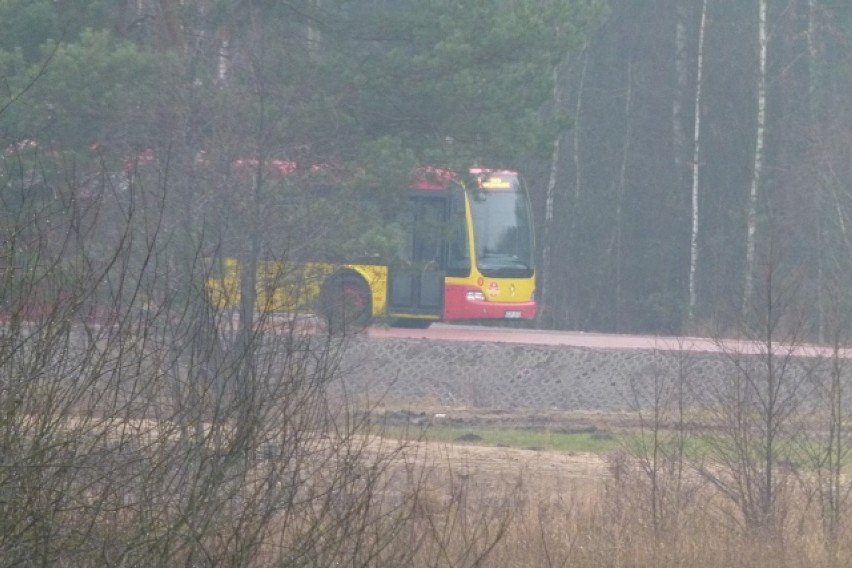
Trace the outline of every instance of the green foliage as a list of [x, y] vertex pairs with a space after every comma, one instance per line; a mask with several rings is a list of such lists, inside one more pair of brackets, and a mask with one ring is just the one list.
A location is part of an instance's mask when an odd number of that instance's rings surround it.
[[[463, 161], [514, 162], [526, 154], [539, 152], [554, 139], [556, 128], [565, 126], [564, 122], [543, 123], [538, 110], [553, 94], [553, 67], [583, 40], [584, 33], [601, 13], [599, 3], [558, 0], [543, 3], [522, 1], [500, 2], [485, 0], [462, 3], [445, 0], [434, 0], [390, 6], [380, 5], [374, 10], [357, 10], [350, 25], [357, 48], [358, 64], [347, 66], [351, 83], [358, 86], [357, 115], [369, 136], [394, 135], [421, 155], [432, 156], [448, 153]], [[450, 151], [444, 142], [452, 140]]]
[[[462, 5], [451, 1], [355, 3], [345, 0], [319, 7], [312, 2], [257, 2], [239, 10], [225, 1], [203, 7], [195, 2], [183, 3], [179, 11], [185, 36], [200, 38], [196, 48], [168, 54], [114, 39], [111, 29], [118, 20], [129, 20], [128, 5], [110, 7], [103, 2], [65, 2], [1, 0], [0, 17], [7, 30], [0, 39], [0, 56], [10, 92], [23, 89], [39, 72], [52, 53], [52, 61], [28, 98], [2, 117], [9, 137], [49, 138], [53, 147], [85, 146], [108, 138], [128, 141], [130, 147], [149, 146], [141, 141], [168, 134], [174, 116], [189, 117], [187, 134], [198, 148], [209, 148], [227, 134], [235, 158], [265, 153], [290, 159], [303, 158], [317, 163], [354, 162], [372, 174], [371, 154], [382, 154], [387, 169], [412, 162], [450, 164], [518, 162], [522, 156], [541, 152], [567, 123], [557, 120], [543, 121], [539, 111], [552, 95], [552, 68], [577, 46], [602, 10], [597, 1], [551, 0], [545, 2], [480, 0]], [[221, 38], [228, 38], [226, 77], [221, 78]], [[164, 75], [170, 77], [170, 89], [162, 89]], [[77, 15], [70, 20], [66, 17], [73, 6]]]
[[45, 39], [52, 37], [56, 38], [58, 30], [56, 21], [49, 2], [29, 2], [25, 0], [5, 0], [0, 3], [0, 22], [3, 22], [0, 35], [0, 48], [6, 51], [20, 50], [32, 57], [38, 54], [40, 46]]
[[33, 82], [33, 87], [26, 97], [10, 107], [10, 117], [2, 117], [14, 125], [12, 130], [17, 137], [43, 140], [58, 148], [77, 149], [108, 140], [120, 140], [124, 143], [153, 136], [151, 129], [154, 125], [159, 102], [156, 97], [162, 62], [152, 55], [142, 52], [131, 44], [114, 40], [105, 32], [83, 32], [79, 43], [44, 46], [44, 58], [51, 57], [50, 63], [44, 70], [39, 63], [30, 68], [21, 84]]
[[411, 173], [418, 166], [418, 161], [412, 150], [406, 147], [400, 139], [388, 137], [383, 137], [378, 139], [369, 141], [362, 146], [355, 160], [359, 173], [353, 180], [353, 189], [363, 194], [370, 195], [385, 213], [398, 208], [407, 196], [404, 190], [410, 185]]
[[86, 0], [64, 0], [60, 2], [52, 0], [0, 0], [0, 51], [13, 52], [19, 49], [29, 63], [36, 63], [40, 57], [42, 47], [49, 42], [76, 42], [84, 29], [101, 29], [107, 25], [106, 21], [109, 13], [109, 2]]
[[383, 436], [403, 439], [412, 438], [441, 443], [469, 443], [473, 445], [505, 447], [540, 451], [575, 452], [585, 452], [599, 454], [606, 454], [619, 448], [620, 439], [609, 431], [592, 429], [581, 432], [567, 432], [555, 430], [518, 427], [494, 427], [479, 425], [458, 426], [434, 423], [423, 429], [412, 428], [407, 426], [383, 426], [377, 431]]
[[[158, 158], [141, 184], [154, 185], [167, 170], [172, 199], [185, 214], [189, 233], [226, 239], [238, 251], [261, 249], [279, 257], [294, 249], [386, 257], [399, 247], [402, 231], [392, 221], [402, 209], [411, 171], [423, 163], [464, 171], [471, 163], [516, 167], [531, 154], [542, 154], [566, 122], [543, 118], [540, 111], [552, 98], [553, 67], [581, 42], [602, 10], [596, 0], [479, 0], [463, 5], [448, 0], [352, 2], [348, 0], [240, 3], [195, 1], [158, 3], [0, 0], [0, 21], [8, 32], [0, 37], [0, 68], [4, 73], [4, 111], [0, 112], [0, 145], [30, 138], [46, 151], [63, 150], [82, 156], [94, 145], [118, 162], [152, 148]], [[298, 164], [302, 173], [315, 163], [347, 171], [331, 183], [343, 196], [329, 200], [312, 192], [313, 182], [294, 176], [284, 182], [268, 172], [233, 172], [236, 161], [257, 159], [259, 164], [277, 160]]]
[[389, 223], [371, 227], [362, 233], [356, 242], [356, 248], [363, 255], [377, 259], [384, 259], [384, 261], [394, 258], [398, 255], [399, 250], [405, 241], [405, 230], [397, 223]]

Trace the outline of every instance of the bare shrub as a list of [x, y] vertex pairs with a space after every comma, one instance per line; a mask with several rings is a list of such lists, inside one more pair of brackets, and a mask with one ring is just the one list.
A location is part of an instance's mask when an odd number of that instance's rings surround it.
[[733, 505], [736, 512], [730, 520], [744, 529], [762, 534], [768, 539], [782, 539], [796, 478], [796, 460], [791, 444], [798, 415], [809, 395], [810, 377], [814, 371], [814, 360], [808, 358], [805, 348], [806, 318], [795, 308], [796, 282], [782, 277], [780, 263], [770, 250], [757, 300], [745, 310], [749, 315], [740, 322], [740, 341], [730, 342], [720, 339], [718, 344], [728, 366], [719, 379], [706, 386], [707, 395], [701, 405], [706, 418], [700, 441], [708, 448], [698, 470]]
[[626, 455], [612, 464], [617, 479], [631, 472], [628, 468], [636, 467], [647, 479], [647, 483], [636, 483], [632, 475], [627, 475], [626, 480], [635, 485], [637, 499], [645, 498], [645, 509], [653, 530], [654, 542], [676, 538], [684, 523], [682, 514], [690, 505], [699, 483], [692, 472], [686, 449], [692, 435], [689, 425], [695, 410], [691, 395], [694, 389], [690, 381], [691, 373], [690, 362], [684, 350], [658, 353], [659, 363], [649, 368], [632, 382], [630, 406], [638, 421], [638, 430], [621, 437]]
[[[502, 503], [473, 508], [465, 476], [432, 479], [421, 460], [408, 460], [406, 443], [382, 442], [372, 421], [369, 406], [330, 390], [348, 337], [300, 325], [302, 313], [235, 315], [212, 302], [204, 285], [212, 269], [204, 237], [175, 204], [166, 172], [115, 174], [105, 169], [86, 183], [71, 183], [53, 161], [36, 156], [3, 162], [2, 196], [5, 201], [1, 258], [3, 322], [0, 339], [0, 556], [7, 565], [307, 565], [479, 565], [502, 535], [510, 509]], [[427, 489], [449, 481], [451, 490], [436, 502]]]

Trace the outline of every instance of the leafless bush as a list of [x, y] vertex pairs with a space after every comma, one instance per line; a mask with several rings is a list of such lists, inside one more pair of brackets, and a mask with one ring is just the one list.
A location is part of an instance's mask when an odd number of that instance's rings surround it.
[[848, 344], [848, 323], [839, 310], [825, 319], [828, 338], [832, 339], [830, 346], [824, 349], [819, 361], [818, 371], [811, 374], [812, 397], [801, 409], [794, 446], [802, 466], [801, 484], [806, 494], [816, 509], [820, 522], [825, 549], [835, 565], [840, 560], [842, 545], [850, 528], [848, 516], [852, 486], [848, 474], [849, 457], [852, 453], [852, 441], [849, 428], [850, 408]]
[[733, 506], [731, 521], [745, 530], [776, 539], [782, 538], [796, 479], [796, 460], [790, 443], [798, 415], [809, 397], [810, 377], [814, 371], [814, 363], [803, 350], [807, 323], [801, 312], [795, 309], [796, 282], [781, 277], [780, 263], [770, 252], [759, 293], [741, 323], [737, 342], [719, 339], [718, 344], [726, 363], [722, 376], [705, 387], [707, 395], [700, 405], [706, 421], [700, 439], [706, 450], [698, 470]]
[[478, 565], [501, 536], [507, 514], [471, 513], [465, 481], [453, 476], [452, 490], [439, 500], [430, 499], [424, 463], [406, 458], [407, 443], [381, 442], [367, 412], [354, 400], [328, 393], [348, 338], [300, 326], [300, 314], [239, 318], [211, 302], [204, 285], [211, 266], [204, 253], [204, 236], [184, 225], [183, 209], [172, 206], [171, 184], [163, 171], [149, 177], [102, 172], [79, 184], [44, 155], [6, 159], [2, 173], [3, 239], [0, 249], [2, 323], [0, 337], [0, 556], [7, 565], [307, 565]]
[[[639, 427], [637, 432], [622, 437], [626, 454], [613, 462], [612, 468], [616, 478], [620, 479], [634, 468], [646, 477], [647, 483], [639, 483], [635, 486], [637, 498], [645, 498], [645, 509], [650, 520], [655, 541], [675, 537], [682, 527], [682, 514], [689, 506], [699, 484], [692, 474], [687, 448], [691, 436], [690, 423], [695, 412], [691, 397], [693, 386], [690, 382], [691, 370], [685, 350], [658, 353], [660, 363], [648, 369], [632, 383], [630, 405], [638, 420]], [[647, 388], [641, 388], [636, 381], [644, 382]], [[633, 479], [632, 473], [624, 479]], [[630, 455], [629, 466], [625, 460]]]
[[706, 531], [707, 541], [695, 546], [708, 547], [712, 538], [724, 539], [732, 549], [759, 549], [757, 557], [747, 553], [736, 559], [737, 565], [760, 565], [764, 562], [843, 565], [842, 543], [848, 530], [850, 484], [846, 474], [849, 452], [848, 407], [845, 322], [838, 307], [830, 348], [806, 343], [808, 321], [795, 307], [796, 281], [781, 277], [776, 258], [766, 264], [763, 284], [748, 318], [742, 319], [735, 340], [717, 339], [722, 364], [718, 376], [704, 378], [700, 384], [684, 382], [691, 374], [682, 357], [674, 364], [642, 377], [643, 387], [634, 389], [633, 407], [640, 420], [639, 432], [626, 434], [625, 452], [612, 462], [613, 477], [605, 499], [607, 517], [633, 519], [635, 528], [622, 535], [614, 521], [612, 540], [632, 539], [651, 526], [654, 542], [668, 550], [678, 549], [696, 535], [690, 529], [714, 523], [714, 531]]

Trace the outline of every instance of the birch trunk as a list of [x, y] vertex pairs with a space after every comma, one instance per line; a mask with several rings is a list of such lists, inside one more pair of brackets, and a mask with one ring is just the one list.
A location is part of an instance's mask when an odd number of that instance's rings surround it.
[[319, 15], [322, 9], [321, 0], [313, 0], [310, 2], [311, 18], [307, 26], [307, 48], [313, 57], [317, 57], [319, 53], [319, 47], [321, 43], [322, 37], [320, 29], [318, 25]]
[[742, 316], [746, 316], [753, 292], [753, 275], [756, 243], [757, 205], [758, 194], [762, 180], [763, 157], [765, 129], [766, 88], [767, 78], [766, 66], [767, 54], [767, 33], [766, 26], [767, 0], [758, 0], [759, 8], [758, 30], [759, 46], [759, 63], [757, 105], [757, 117], [755, 147], [752, 178], [749, 195], [747, 210], [747, 225], [745, 271], [742, 305]]
[[615, 235], [615, 332], [622, 331], [621, 319], [622, 294], [623, 217], [623, 203], [626, 190], [626, 178], [627, 166], [632, 140], [631, 120], [632, 106], [632, 61], [627, 62], [627, 81], [625, 95], [625, 104], [624, 108], [625, 126], [624, 139], [619, 174], [616, 206]]
[[[566, 263], [568, 270], [572, 267], [575, 247], [579, 204], [582, 193], [582, 168], [580, 152], [580, 138], [584, 91], [586, 74], [588, 66], [588, 55], [585, 46], [581, 53], [582, 65], [577, 88], [577, 97], [574, 112], [574, 123], [572, 141], [572, 160], [574, 171], [574, 189], [571, 200], [568, 206], [569, 224]], [[565, 301], [566, 322], [573, 324], [570, 303]], [[570, 282], [570, 272], [567, 272], [565, 281]]]
[[[545, 199], [545, 214], [543, 231], [542, 266], [540, 278], [540, 288], [541, 308], [538, 319], [547, 327], [555, 326], [554, 309], [554, 300], [550, 297], [551, 293], [550, 281], [553, 281], [552, 258], [553, 224], [554, 212], [554, 200], [559, 170], [559, 161], [561, 134], [556, 136], [553, 144], [550, 170]], [[553, 96], [554, 112], [558, 112], [562, 104], [562, 90], [559, 80], [559, 65], [553, 68], [553, 79], [554, 83]]]
[[[816, 140], [820, 129], [817, 98], [817, 75], [819, 52], [817, 45], [817, 32], [816, 25], [817, 11], [816, 0], [808, 0], [808, 31], [807, 36], [809, 69], [808, 98], [810, 127]], [[825, 315], [823, 301], [824, 274], [823, 267], [824, 241], [823, 235], [822, 212], [823, 195], [824, 189], [822, 183], [816, 183], [815, 214], [817, 277], [816, 291], [817, 299], [817, 324], [818, 338], [820, 343], [824, 342], [825, 326]]]
[[691, 202], [692, 206], [692, 221], [690, 247], [689, 287], [689, 298], [688, 317], [691, 322], [694, 318], [694, 313], [697, 302], [696, 285], [696, 273], [698, 262], [699, 204], [700, 139], [702, 82], [703, 78], [703, 57], [704, 39], [706, 24], [707, 0], [702, 1], [698, 41], [696, 69], [696, 79], [694, 109], [694, 119]]
[[675, 88], [672, 106], [673, 153], [678, 185], [680, 184], [684, 175], [686, 156], [688, 152], [683, 113], [683, 102], [688, 83], [686, 31], [687, 8], [683, 2], [679, 2], [676, 8], [675, 51]]
[[175, 0], [159, 0], [158, 4], [161, 12], [161, 34], [167, 47], [176, 50], [183, 50], [186, 46], [185, 38], [179, 15], [180, 8], [177, 4]]

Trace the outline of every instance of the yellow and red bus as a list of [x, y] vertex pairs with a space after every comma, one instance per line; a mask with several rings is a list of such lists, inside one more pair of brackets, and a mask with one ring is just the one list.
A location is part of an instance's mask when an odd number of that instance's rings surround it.
[[[273, 260], [258, 264], [257, 309], [263, 311], [288, 311], [305, 306], [321, 315], [333, 327], [349, 324], [366, 325], [377, 318], [394, 325], [424, 328], [437, 321], [532, 320], [536, 313], [533, 227], [528, 195], [522, 178], [514, 171], [472, 168], [467, 176], [459, 176], [445, 170], [425, 169], [418, 171], [412, 179], [406, 211], [397, 222], [405, 229], [405, 241], [394, 258], [378, 262], [301, 262], [298, 270], [299, 293], [288, 291], [283, 263]], [[239, 301], [239, 261], [225, 258], [222, 272], [206, 283], [217, 305], [233, 305]]]

